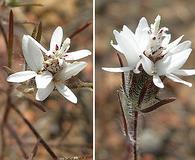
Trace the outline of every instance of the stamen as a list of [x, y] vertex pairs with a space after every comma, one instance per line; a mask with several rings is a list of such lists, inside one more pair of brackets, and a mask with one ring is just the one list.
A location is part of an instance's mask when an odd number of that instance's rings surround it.
[[55, 49], [56, 51], [59, 50], [59, 47], [56, 43], [56, 48]]

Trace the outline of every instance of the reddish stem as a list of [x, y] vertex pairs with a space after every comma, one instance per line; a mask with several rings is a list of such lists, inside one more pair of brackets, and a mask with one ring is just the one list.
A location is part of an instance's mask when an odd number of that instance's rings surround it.
[[138, 111], [134, 111], [134, 136], [133, 134], [134, 141], [133, 148], [134, 160], [137, 160], [137, 132], [138, 118]]

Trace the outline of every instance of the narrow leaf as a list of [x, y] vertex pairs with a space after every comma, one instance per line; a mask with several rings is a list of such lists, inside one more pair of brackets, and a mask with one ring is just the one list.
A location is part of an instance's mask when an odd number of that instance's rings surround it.
[[37, 31], [37, 27], [36, 24], [31, 35], [34, 39], [36, 36]]
[[6, 66], [4, 66], [2, 67], [5, 72], [9, 75], [13, 74], [14, 73], [15, 73], [12, 69]]
[[41, 41], [42, 31], [42, 23], [40, 22], [38, 26], [38, 28], [36, 38], [37, 42], [40, 42]]
[[138, 102], [138, 106], [140, 106], [140, 105], [143, 101], [147, 90], [148, 88], [148, 84], [151, 82], [148, 80], [144, 82], [144, 85], [140, 93]]
[[9, 28], [8, 43], [8, 67], [11, 68], [12, 63], [13, 49], [13, 38], [14, 34], [13, 25], [14, 24], [13, 19], [13, 13], [11, 9], [9, 16]]
[[33, 7], [33, 6], [36, 7], [34, 6], [38, 7], [42, 7], [43, 5], [44, 4], [34, 3], [8, 3], [7, 6], [12, 7], [26, 7], [24, 6]]
[[87, 22], [86, 24], [79, 28], [68, 37], [71, 39], [84, 30], [92, 24], [92, 22]]
[[174, 97], [170, 97], [172, 98], [169, 98], [161, 100], [153, 105], [147, 108], [140, 110], [142, 113], [146, 113], [151, 112], [166, 104], [170, 103], [176, 100], [176, 98]]
[[[125, 76], [124, 72], [121, 72], [122, 80], [122, 84], [124, 91], [125, 89]], [[118, 53], [116, 53], [121, 67], [124, 67], [122, 59]]]
[[117, 93], [120, 105], [122, 116], [124, 129], [126, 136], [128, 135], [128, 129], [126, 120], [125, 116], [122, 105], [121, 98], [119, 94], [119, 92]]

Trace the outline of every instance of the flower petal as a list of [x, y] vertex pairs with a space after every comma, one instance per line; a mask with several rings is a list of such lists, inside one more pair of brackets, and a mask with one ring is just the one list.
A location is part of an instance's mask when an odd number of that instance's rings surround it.
[[65, 60], [77, 60], [88, 56], [92, 54], [91, 53], [89, 50], [78, 50], [80, 51], [70, 52], [65, 54]]
[[70, 47], [70, 42], [71, 42], [70, 38], [66, 38], [63, 43], [60, 49], [62, 53], [63, 52], [67, 52]]
[[58, 26], [53, 33], [51, 38], [50, 45], [50, 51], [52, 52], [56, 50], [56, 46], [57, 44], [58, 48], [61, 48], [61, 46], [63, 35], [63, 31], [61, 27], [59, 26]]
[[123, 52], [118, 44], [116, 46], [113, 42], [112, 40], [110, 43], [114, 49], [115, 49], [121, 53], [125, 54], [123, 53], [125, 52]]
[[29, 37], [24, 35], [22, 41], [22, 46], [24, 57], [28, 65], [32, 70], [36, 72], [42, 69], [43, 65], [43, 63], [44, 59], [41, 51]]
[[103, 70], [110, 72], [127, 72], [134, 69], [134, 67], [124, 67], [114, 68], [110, 68], [102, 67]]
[[181, 36], [174, 41], [172, 42], [168, 45], [166, 50], [168, 51], [173, 48], [177, 46], [183, 37], [183, 35]]
[[149, 28], [148, 23], [145, 17], [142, 17], [139, 22], [135, 32], [135, 36], [137, 37], [141, 36], [142, 31], [148, 28], [148, 26]]
[[166, 77], [174, 81], [175, 82], [184, 84], [188, 86], [188, 87], [192, 87], [192, 84], [183, 80], [176, 76], [172, 74], [167, 74]]
[[141, 60], [142, 65], [146, 73], [150, 75], [153, 75], [154, 69], [154, 64], [149, 58], [144, 55], [142, 55]]
[[124, 36], [125, 37], [129, 40], [131, 41], [131, 44], [132, 42], [135, 46], [135, 48], [139, 56], [141, 54], [140, 51], [141, 53], [138, 43], [140, 42], [136, 41], [135, 34], [125, 25], [123, 25], [123, 28], [121, 32], [120, 31], [120, 35]]
[[167, 47], [171, 39], [171, 34], [167, 34], [163, 40], [161, 44], [162, 47]]
[[73, 103], [77, 103], [77, 98], [74, 94], [68, 87], [63, 84], [56, 84], [56, 89], [67, 99]]
[[28, 35], [24, 35], [26, 36], [30, 39], [31, 39], [33, 43], [45, 53], [47, 54], [48, 52], [43, 46], [32, 37]]
[[36, 84], [38, 89], [39, 88], [46, 88], [48, 84], [52, 81], [53, 77], [51, 73], [48, 71], [44, 71], [44, 72], [40, 74], [36, 74], [38, 75], [35, 77]]
[[139, 54], [140, 54], [142, 53], [138, 52], [138, 48], [136, 48], [136, 45], [134, 40], [130, 37], [128, 38], [120, 34], [118, 31], [114, 30], [113, 32], [115, 36], [115, 38], [118, 44], [123, 52], [125, 57], [127, 61], [129, 66], [135, 66], [136, 64], [139, 60]]
[[168, 50], [167, 56], [169, 56], [175, 54], [176, 54], [182, 51], [190, 48], [191, 46], [191, 41], [185, 41], [181, 43], [169, 51]]
[[179, 70], [172, 72], [177, 75], [184, 76], [188, 76], [195, 75], [195, 69], [183, 69]]
[[139, 42], [139, 46], [142, 52], [146, 49], [146, 47], [148, 44], [149, 40], [149, 36], [148, 31], [147, 31], [149, 27], [148, 24], [148, 23], [145, 17], [142, 17], [140, 20], [135, 32], [135, 38], [137, 42], [138, 44]]
[[159, 60], [155, 63], [155, 67], [158, 75], [161, 75], [159, 76], [167, 74], [168, 68], [170, 64], [171, 66], [171, 57], [169, 56], [167, 57], [162, 57], [164, 58]]
[[54, 87], [54, 83], [52, 82], [48, 84], [46, 88], [39, 88], [37, 91], [36, 96], [36, 100], [41, 101], [45, 100], [51, 93], [53, 91]]
[[8, 75], [7, 81], [10, 82], [14, 82], [18, 83], [19, 82], [23, 82], [32, 78], [36, 76], [37, 75], [36, 72], [32, 71], [23, 71], [19, 72], [12, 74], [9, 76]]
[[163, 83], [158, 75], [153, 75], [153, 82], [156, 86], [160, 88], [164, 88], [164, 84]]
[[60, 80], [66, 80], [76, 75], [87, 66], [87, 63], [85, 62], [76, 62], [72, 63], [66, 63], [68, 64], [64, 67], [65, 68], [56, 74], [56, 78]]
[[169, 57], [171, 57], [171, 61], [169, 66], [168, 67], [167, 71], [169, 72], [167, 73], [170, 73], [176, 70], [177, 70], [182, 67], [187, 60], [192, 50], [193, 49], [187, 49], [179, 53], [175, 54], [171, 56]]

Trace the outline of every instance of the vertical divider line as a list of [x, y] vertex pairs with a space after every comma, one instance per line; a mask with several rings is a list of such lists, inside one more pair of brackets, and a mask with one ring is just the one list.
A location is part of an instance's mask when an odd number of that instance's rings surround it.
[[95, 160], [95, 0], [93, 0], [93, 160]]

